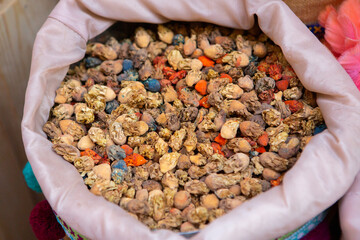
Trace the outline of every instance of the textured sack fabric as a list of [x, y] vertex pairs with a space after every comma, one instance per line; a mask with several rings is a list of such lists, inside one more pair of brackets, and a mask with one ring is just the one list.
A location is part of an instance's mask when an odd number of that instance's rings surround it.
[[333, 5], [336, 7], [340, 5], [343, 0], [283, 0], [290, 8], [305, 24], [309, 24], [316, 23], [318, 18], [319, 13], [328, 5]]
[[42, 127], [46, 121], [55, 96], [55, 91], [65, 76], [70, 64], [78, 61], [84, 57], [87, 40], [101, 33], [115, 21], [163, 23], [172, 20], [209, 22], [233, 28], [249, 29], [254, 24], [254, 15], [257, 15], [260, 27], [272, 40], [282, 48], [285, 56], [296, 72], [305, 87], [310, 90], [318, 93], [317, 102], [321, 109], [328, 129], [313, 137], [295, 166], [285, 175], [283, 184], [268, 191], [243, 204], [229, 213], [213, 222], [193, 238], [198, 239], [269, 239], [281, 236], [299, 227], [341, 198], [351, 185], [360, 167], [360, 142], [358, 137], [360, 133], [360, 94], [350, 78], [332, 55], [291, 11], [282, 1], [254, 0], [201, 0], [197, 1], [183, 0], [172, 1], [164, 0], [139, 0], [125, 1], [105, 0], [101, 1], [89, 0], [61, 0], [39, 32], [34, 46], [31, 71], [26, 96], [22, 126], [22, 132], [26, 153], [45, 196], [54, 210], [68, 224], [80, 233], [91, 239], [183, 239], [179, 235], [167, 230], [151, 231], [119, 207], [89, 192], [75, 168], [53, 152]]

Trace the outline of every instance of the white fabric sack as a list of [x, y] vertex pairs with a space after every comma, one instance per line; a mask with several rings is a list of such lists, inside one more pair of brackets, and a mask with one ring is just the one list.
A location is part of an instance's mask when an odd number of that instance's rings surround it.
[[23, 139], [27, 155], [39, 183], [47, 200], [60, 217], [75, 230], [91, 239], [183, 239], [179, 234], [167, 230], [151, 231], [144, 225], [136, 220], [119, 207], [89, 192], [75, 168], [52, 151], [51, 145], [42, 129], [54, 101], [55, 92], [66, 74], [70, 64], [78, 61], [84, 57], [87, 40], [101, 33], [116, 20], [134, 22], [162, 23], [172, 20], [209, 22], [233, 28], [248, 29], [254, 24], [254, 14], [258, 16], [260, 28], [278, 45], [306, 88], [319, 94], [317, 101], [323, 114], [328, 129], [314, 137], [305, 149], [297, 163], [285, 176], [283, 184], [268, 191], [243, 204], [229, 213], [213, 222], [193, 238], [198, 239], [269, 239], [283, 235], [295, 229], [309, 220], [341, 198], [351, 185], [360, 167], [359, 157], [360, 153], [360, 94], [350, 78], [332, 55], [301, 22], [282, 1], [254, 0], [175, 0], [137, 0], [125, 1], [105, 0], [101, 1], [89, 0], [61, 0], [37, 35], [34, 47], [30, 77], [27, 89], [22, 126]]

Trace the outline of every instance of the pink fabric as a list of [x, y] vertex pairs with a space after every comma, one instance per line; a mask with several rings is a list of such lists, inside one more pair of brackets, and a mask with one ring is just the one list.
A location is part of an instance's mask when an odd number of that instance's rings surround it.
[[[184, 0], [137, 0], [125, 1], [105, 0], [101, 1], [87, 0], [61, 0], [39, 32], [35, 41], [30, 78], [27, 90], [22, 127], [23, 139], [27, 155], [44, 194], [52, 207], [66, 223], [90, 239], [182, 239], [178, 234], [165, 230], [151, 232], [147, 227], [136, 220], [119, 207], [90, 193], [85, 186], [82, 179], [73, 166], [65, 161], [51, 150], [51, 144], [42, 131], [42, 126], [46, 121], [55, 96], [55, 90], [60, 84], [68, 69], [68, 65], [79, 60], [85, 55], [86, 40], [101, 33], [116, 20], [139, 22], [161, 23], [171, 20], [202, 21], [215, 23], [229, 27], [248, 29], [254, 24], [254, 13], [258, 16], [260, 27], [274, 42], [280, 45], [287, 59], [298, 75], [305, 87], [318, 93], [318, 103], [324, 116], [328, 129], [312, 139], [295, 166], [285, 176], [283, 184], [260, 195], [213, 222], [193, 238], [198, 239], [268, 239], [280, 236], [298, 227], [340, 199], [351, 185], [360, 168], [360, 141], [360, 95], [351, 79], [331, 54], [301, 22], [282, 1], [254, 0], [200, 0], [196, 1]], [[359, 219], [355, 226], [360, 225]]]

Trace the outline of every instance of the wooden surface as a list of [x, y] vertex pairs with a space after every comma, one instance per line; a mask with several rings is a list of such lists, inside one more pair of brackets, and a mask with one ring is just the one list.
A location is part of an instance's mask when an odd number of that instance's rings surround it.
[[32, 232], [28, 220], [30, 212], [37, 202], [43, 199], [42, 195], [38, 194], [27, 188], [21, 172], [27, 160], [24, 151], [21, 136], [20, 126], [22, 115], [25, 91], [29, 75], [32, 49], [33, 43], [37, 32], [57, 2], [57, 0], [0, 0], [0, 190], [0, 240], [36, 239]]

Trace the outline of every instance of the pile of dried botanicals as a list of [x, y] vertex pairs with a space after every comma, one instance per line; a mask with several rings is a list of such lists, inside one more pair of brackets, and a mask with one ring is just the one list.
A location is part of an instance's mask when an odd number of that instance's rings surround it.
[[187, 25], [171, 23], [167, 25], [157, 25], [157, 32], [138, 27], [133, 38], [118, 40], [111, 36], [105, 44], [94, 42], [87, 45], [86, 56], [81, 62], [73, 66], [56, 92], [55, 104], [43, 129], [53, 144], [53, 150], [73, 165], [79, 171], [90, 191], [118, 205], [152, 229], [163, 228], [179, 231], [189, 231], [203, 228], [208, 223], [253, 197], [279, 184], [285, 172], [294, 165], [305, 145], [310, 139], [315, 127], [323, 124], [323, 118], [315, 100], [315, 95], [304, 88], [279, 48], [267, 36], [255, 29], [248, 31], [233, 30], [212, 25], [192, 24], [190, 29]]

